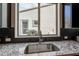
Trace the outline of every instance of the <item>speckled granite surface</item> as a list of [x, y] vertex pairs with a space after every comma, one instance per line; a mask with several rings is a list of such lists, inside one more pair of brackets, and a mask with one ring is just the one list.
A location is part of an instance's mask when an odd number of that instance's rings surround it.
[[[79, 53], [79, 42], [68, 40], [70, 41], [57, 41], [49, 42], [47, 43], [51, 43], [57, 46], [60, 50], [61, 51], [58, 51], [46, 52], [40, 53], [28, 54], [24, 54], [24, 50], [27, 45], [30, 44], [37, 44], [35, 43], [18, 43], [4, 44], [0, 44], [0, 56], [49, 56], [60, 55], [71, 54], [75, 54]], [[46, 43], [48, 42], [43, 42]]]

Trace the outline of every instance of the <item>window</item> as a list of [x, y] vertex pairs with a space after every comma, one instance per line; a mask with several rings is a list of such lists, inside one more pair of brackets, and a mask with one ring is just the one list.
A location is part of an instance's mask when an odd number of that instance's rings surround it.
[[[48, 3], [49, 4], [42, 4], [44, 3], [40, 4], [42, 6], [39, 6], [43, 8], [40, 8], [40, 27], [42, 34], [43, 35], [48, 36], [49, 35], [56, 34], [56, 24], [57, 26], [56, 19], [57, 21], [56, 16], [56, 12], [57, 14], [56, 8], [56, 4], [52, 4]], [[42, 7], [43, 6], [45, 7]]]
[[28, 21], [26, 20], [22, 20], [22, 30], [23, 34], [27, 34], [28, 28]]
[[64, 15], [65, 23], [65, 28], [71, 28], [72, 26], [72, 11], [71, 7], [72, 9], [71, 4], [65, 4], [64, 7], [64, 13], [65, 17]]
[[[17, 4], [17, 8], [18, 10], [16, 11], [20, 12], [18, 14], [18, 19], [19, 17], [18, 22], [19, 26], [18, 24], [19, 28], [20, 29], [17, 28], [18, 31], [19, 29], [18, 36], [37, 36], [38, 34], [38, 25], [37, 27], [38, 23], [38, 7], [37, 9], [38, 5], [36, 2], [36, 4], [28, 3], [19, 3], [21, 4]], [[22, 20], [22, 19], [23, 19], [24, 20]], [[22, 22], [22, 25], [21, 23]]]
[[[61, 4], [49, 3], [20, 3], [15, 5], [16, 8], [14, 9], [18, 10], [16, 12], [17, 16], [16, 19], [18, 19], [14, 22], [16, 22], [15, 31], [16, 32], [15, 35], [16, 36], [22, 37], [20, 36], [27, 37], [38, 37], [40, 33], [39, 31], [41, 31], [42, 35], [46, 37], [48, 37], [59, 36], [60, 26], [60, 17], [58, 16], [60, 16], [59, 12], [60, 10], [59, 5]], [[25, 19], [25, 21], [21, 21], [23, 20], [21, 19]], [[22, 25], [21, 23], [22, 22]]]
[[37, 27], [38, 25], [38, 21], [36, 20], [31, 21], [33, 22], [33, 27]]
[[0, 3], [0, 28], [6, 28], [7, 26], [7, 3]]

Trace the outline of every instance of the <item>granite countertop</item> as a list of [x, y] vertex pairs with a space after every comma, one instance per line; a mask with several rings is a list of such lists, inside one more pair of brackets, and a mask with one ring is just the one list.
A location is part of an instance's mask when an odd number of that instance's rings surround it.
[[[79, 42], [74, 41], [70, 40], [65, 40], [67, 41], [58, 41], [48, 42], [49, 43], [56, 45], [60, 50], [58, 51], [46, 52], [40, 53], [28, 54], [24, 54], [24, 51], [27, 45], [30, 44], [37, 44], [35, 43], [14, 43], [4, 44], [0, 44], [0, 56], [51, 56], [60, 55], [64, 55], [77, 54], [79, 55]], [[47, 42], [43, 42], [46, 43], [47, 43]]]

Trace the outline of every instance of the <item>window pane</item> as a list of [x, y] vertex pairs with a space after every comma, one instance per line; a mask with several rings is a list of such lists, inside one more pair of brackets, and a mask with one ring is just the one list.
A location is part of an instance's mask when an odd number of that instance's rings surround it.
[[31, 21], [33, 22], [32, 26], [33, 24], [33, 27], [38, 27], [38, 21], [36, 20]]
[[43, 35], [47, 35], [56, 34], [56, 4], [48, 4], [44, 5], [46, 4], [40, 4], [45, 6], [41, 6], [41, 8], [40, 13], [41, 11], [40, 15], [41, 13], [40, 18], [41, 16], [40, 21], [40, 28]]
[[24, 35], [25, 34], [26, 34], [28, 30], [28, 21], [26, 20], [27, 21], [23, 20], [22, 23], [22, 27], [23, 31], [22, 29]]
[[65, 17], [65, 28], [71, 28], [71, 23], [72, 25], [71, 20], [71, 4], [66, 4], [64, 8], [66, 10], [64, 11]]
[[7, 28], [7, 3], [0, 3], [0, 28]]
[[21, 3], [19, 4], [20, 8], [19, 6], [19, 11], [26, 10], [38, 7], [38, 5], [37, 4], [29, 3]]
[[48, 3], [41, 3], [40, 7], [41, 6], [46, 6], [51, 4]]
[[37, 8], [38, 4], [36, 3], [37, 4], [29, 3], [20, 3], [19, 6], [19, 35], [23, 35], [32, 36], [37, 36], [38, 34], [38, 25], [37, 27], [38, 23], [38, 6]]
[[22, 21], [23, 28], [28, 28], [28, 21], [26, 20], [27, 21]]
[[23, 34], [26, 34], [27, 33], [27, 29], [23, 29]]

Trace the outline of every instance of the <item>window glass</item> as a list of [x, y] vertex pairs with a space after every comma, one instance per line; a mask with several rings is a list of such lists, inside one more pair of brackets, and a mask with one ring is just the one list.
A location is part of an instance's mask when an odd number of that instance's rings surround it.
[[28, 30], [28, 21], [26, 20], [22, 20], [22, 27], [23, 31], [22, 29], [24, 35], [25, 34], [26, 34]]
[[19, 3], [19, 11], [31, 9], [37, 7], [38, 7], [38, 5], [33, 3]]
[[[38, 4], [36, 2], [35, 4], [31, 3], [20, 3], [19, 6], [19, 35], [23, 35], [32, 36], [37, 36], [38, 34], [38, 25], [37, 27], [38, 23], [38, 7], [37, 9]], [[22, 20], [25, 19], [25, 21]], [[29, 22], [26, 22], [27, 21]], [[21, 25], [21, 23], [22, 23], [22, 24]]]
[[64, 8], [64, 12], [65, 18], [64, 16], [65, 20], [65, 28], [71, 28], [72, 26], [71, 13], [71, 4], [65, 4]]
[[57, 8], [58, 5], [54, 3], [39, 3], [41, 4], [35, 3], [21, 3], [17, 4], [18, 9], [17, 7], [18, 11], [16, 12], [18, 12], [17, 16], [18, 16], [17, 20], [18, 18], [17, 25], [17, 32], [18, 32], [20, 36], [26, 36], [24, 37], [30, 36], [35, 37], [33, 36], [37, 36], [41, 34], [44, 36], [49, 37], [47, 36], [59, 35], [58, 31], [59, 33], [58, 29], [60, 28], [58, 26], [59, 22], [57, 14], [58, 15], [59, 14]]
[[33, 27], [38, 27], [38, 21], [37, 20], [33, 20], [33, 25], [32, 23]]
[[52, 34], [56, 34], [56, 4], [52, 4], [48, 3], [50, 4], [40, 4], [45, 6], [44, 7], [40, 6], [41, 7], [40, 10], [40, 27], [42, 35], [47, 35], [47, 36]]

